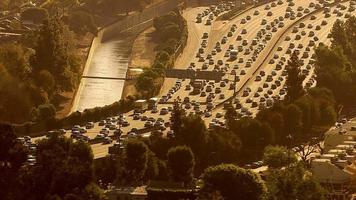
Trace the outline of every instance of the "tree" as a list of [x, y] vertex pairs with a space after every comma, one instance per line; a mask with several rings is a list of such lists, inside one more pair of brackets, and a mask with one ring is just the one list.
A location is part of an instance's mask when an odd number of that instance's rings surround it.
[[239, 155], [241, 151], [241, 146], [242, 146], [240, 138], [232, 132], [224, 129], [218, 129], [211, 131], [209, 131], [208, 136], [207, 146], [205, 152], [203, 161], [207, 164], [203, 167], [224, 163], [236, 163], [240, 161]]
[[305, 78], [305, 76], [301, 74], [300, 70], [301, 62], [298, 57], [298, 56], [295, 50], [292, 54], [290, 59], [286, 67], [288, 75], [286, 80], [287, 94], [287, 100], [290, 102], [294, 102], [297, 98], [301, 97], [304, 93], [303, 85], [302, 84]]
[[197, 158], [201, 158], [201, 156], [204, 152], [204, 147], [206, 143], [207, 139], [207, 129], [204, 122], [200, 117], [201, 116], [197, 115], [192, 114], [187, 116], [182, 119], [182, 124], [181, 131], [177, 132], [175, 132], [175, 136], [177, 140], [178, 144], [185, 145], [186, 145], [191, 148], [194, 153], [197, 157]]
[[21, 165], [22, 166], [26, 160], [27, 156], [27, 151], [23, 145], [17, 140], [12, 126], [8, 124], [0, 124], [0, 183], [1, 190], [0, 191], [0, 195], [2, 199], [7, 200], [16, 199], [18, 191], [18, 185]]
[[324, 107], [322, 107], [320, 113], [321, 111], [321, 118], [322, 124], [329, 125], [331, 125], [335, 123], [337, 118], [337, 115], [335, 110], [334, 107], [333, 107], [329, 105], [330, 106]]
[[94, 167], [95, 181], [98, 182], [100, 181], [102, 184], [106, 186], [107, 185], [110, 183], [114, 183], [117, 177], [117, 172], [119, 167], [120, 161], [114, 157], [110, 156], [99, 159], [98, 159], [94, 161]]
[[272, 171], [270, 175], [267, 178], [267, 184], [269, 192], [269, 199], [276, 200], [294, 199], [317, 200], [321, 200], [325, 199], [325, 191], [316, 180], [314, 180], [312, 176], [306, 171], [302, 165], [298, 164], [298, 165], [282, 170], [276, 170]]
[[193, 178], [193, 174], [195, 163], [194, 155], [190, 148], [186, 146], [178, 146], [172, 148], [168, 151], [167, 158], [168, 156], [168, 161], [167, 165], [170, 177], [173, 181], [179, 182], [185, 184], [183, 185], [188, 185], [192, 182]]
[[153, 152], [149, 150], [148, 153], [147, 170], [146, 170], [144, 179], [148, 181], [149, 180], [155, 180], [156, 178], [159, 174], [159, 161], [158, 159]]
[[52, 74], [47, 70], [41, 70], [38, 75], [37, 81], [40, 86], [50, 95], [52, 95], [54, 91], [55, 87], [55, 80]]
[[176, 133], [180, 133], [182, 128], [183, 118], [184, 116], [185, 118], [185, 113], [183, 108], [181, 106], [180, 102], [175, 102], [174, 105], [173, 110], [171, 114], [171, 118], [170, 119], [172, 124], [171, 129]]
[[40, 30], [38, 39], [36, 48], [35, 46], [36, 53], [32, 60], [32, 65], [34, 69], [35, 74], [43, 70], [48, 70], [54, 77], [56, 82], [57, 90], [71, 90], [73, 86], [73, 73], [70, 68], [70, 64], [69, 59], [71, 43], [70, 38], [70, 33], [68, 29], [59, 18], [60, 17], [56, 15], [48, 20], [44, 20], [44, 22]]
[[203, 175], [203, 186], [201, 190], [202, 194], [212, 193], [216, 191], [220, 193], [222, 197], [226, 200], [247, 199], [252, 200], [256, 200], [263, 199], [266, 194], [266, 188], [260, 177], [252, 172], [253, 171], [243, 169], [231, 164], [223, 164], [216, 166], [210, 167], [206, 169]]
[[228, 127], [230, 127], [238, 117], [238, 115], [236, 111], [232, 105], [228, 107], [226, 112], [225, 115], [226, 123]]
[[83, 11], [72, 11], [69, 16], [68, 19], [68, 23], [70, 27], [70, 29], [77, 33], [82, 34], [89, 32], [93, 34], [96, 34], [97, 32], [97, 28], [95, 24], [93, 16], [87, 12]]
[[297, 162], [297, 158], [294, 153], [295, 152], [292, 152], [286, 148], [281, 146], [267, 146], [264, 151], [263, 157], [264, 163], [268, 165], [271, 168], [280, 168], [289, 165], [289, 164]]
[[273, 144], [275, 141], [274, 136], [274, 132], [268, 124], [255, 119], [247, 118], [243, 118], [238, 120], [234, 123], [230, 129], [233, 132], [241, 139], [242, 144], [240, 157], [241, 161], [246, 162], [250, 162], [250, 161], [258, 159], [263, 151], [264, 147], [269, 144]]
[[332, 38], [332, 45], [333, 47], [338, 46], [346, 47], [348, 45], [347, 36], [345, 30], [345, 26], [344, 22], [339, 19], [337, 19], [334, 24], [332, 28], [330, 33]]
[[147, 145], [140, 141], [134, 140], [130, 140], [127, 144], [126, 148], [125, 157], [125, 178], [128, 183], [131, 184], [135, 185], [140, 183], [143, 179], [147, 169], [148, 157], [148, 150]]
[[49, 138], [41, 140], [38, 143], [36, 157], [36, 164], [31, 168], [29, 172], [23, 175], [23, 196], [27, 199], [41, 199], [47, 195], [57, 195], [62, 198], [68, 194], [77, 194], [78, 191], [83, 191], [87, 185], [91, 183], [93, 179], [93, 170], [92, 166], [93, 160], [93, 154], [89, 145], [82, 142], [74, 142], [70, 139], [58, 134], [51, 134]]
[[44, 104], [39, 106], [38, 106], [36, 115], [36, 119], [37, 121], [50, 120], [54, 119], [56, 112], [56, 111], [55, 107], [51, 104]]
[[[303, 114], [300, 108], [294, 104], [290, 104], [285, 108], [284, 115], [285, 125], [286, 129], [285, 130], [288, 134], [292, 134], [292, 136], [298, 136], [297, 134], [301, 133], [300, 132], [300, 130], [303, 124], [302, 123], [302, 114]], [[300, 139], [299, 137], [296, 139]]]

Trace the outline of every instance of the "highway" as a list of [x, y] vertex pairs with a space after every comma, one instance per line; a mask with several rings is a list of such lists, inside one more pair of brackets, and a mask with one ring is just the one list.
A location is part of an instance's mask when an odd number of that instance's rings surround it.
[[[219, 126], [224, 126], [224, 110], [221, 104], [232, 98], [236, 111], [243, 116], [255, 116], [260, 109], [272, 106], [274, 102], [284, 98], [286, 91], [284, 87], [286, 76], [284, 69], [291, 53], [295, 50], [299, 50], [299, 55], [303, 62], [302, 71], [307, 75], [303, 84], [306, 88], [315, 86], [313, 60], [314, 49], [321, 41], [329, 46], [330, 42], [328, 35], [333, 24], [338, 19], [345, 20], [345, 13], [354, 14], [346, 11], [351, 7], [349, 1], [341, 4], [347, 7], [345, 11], [339, 6], [333, 6], [330, 10], [330, 16], [326, 18], [322, 8], [318, 9], [310, 3], [319, 4], [317, 0], [294, 0], [294, 5], [289, 6], [287, 1], [276, 1], [247, 10], [230, 21], [215, 21], [215, 16], [212, 25], [205, 25], [209, 15], [202, 16], [202, 23], [196, 23], [196, 16], [209, 8], [205, 7], [190, 8], [182, 12], [187, 22], [189, 32], [187, 45], [175, 63], [176, 68], [185, 69], [189, 68], [209, 71], [218, 70], [226, 72], [222, 82], [207, 81], [206, 85], [211, 85], [212, 91], [207, 91], [207, 86], [203, 87], [205, 94], [191, 95], [190, 80], [181, 80], [181, 87], [172, 91], [178, 79], [170, 78], [165, 79], [158, 98], [171, 95], [167, 102], [172, 102], [179, 97], [182, 101], [187, 96], [190, 102], [182, 105], [188, 113], [200, 113], [208, 127]], [[128, 138], [127, 134], [133, 131], [132, 128], [143, 129], [146, 121], [138, 118], [134, 119], [133, 111], [124, 114], [130, 125], [126, 127], [121, 127], [123, 134], [123, 139]], [[173, 104], [157, 104], [157, 112], [147, 111], [139, 116], [149, 118], [160, 119], [163, 123], [169, 122], [170, 112], [160, 115], [160, 109], [165, 108], [172, 110]], [[95, 158], [105, 157], [108, 153], [108, 147], [114, 144], [92, 144], [93, 153]], [[90, 139], [94, 139], [103, 127], [95, 123], [94, 128], [90, 129], [85, 133]], [[229, 48], [241, 49], [236, 60], [230, 60], [225, 54]], [[208, 111], [206, 101], [209, 94], [214, 96], [211, 102], [214, 108]], [[287, 13], [294, 13], [295, 18], [285, 17], [287, 8], [291, 10]], [[204, 51], [201, 55], [200, 61], [196, 55], [201, 47]], [[217, 41], [220, 43], [221, 51], [215, 53]], [[233, 86], [238, 91], [236, 97], [233, 98], [234, 93]], [[222, 45], [222, 39], [226, 36], [226, 43]], [[235, 73], [239, 80], [234, 84]], [[214, 62], [209, 64], [208, 55]], [[220, 88], [221, 92], [215, 92], [216, 88]], [[113, 129], [108, 134], [113, 137]], [[203, 39], [203, 33], [209, 36]], [[236, 29], [230, 32], [233, 25]], [[202, 45], [204, 39], [207, 46]], [[164, 133], [170, 130], [168, 126]], [[203, 70], [203, 65], [208, 66]], [[66, 135], [70, 136], [69, 130]], [[274, 21], [273, 27], [270, 24]]]

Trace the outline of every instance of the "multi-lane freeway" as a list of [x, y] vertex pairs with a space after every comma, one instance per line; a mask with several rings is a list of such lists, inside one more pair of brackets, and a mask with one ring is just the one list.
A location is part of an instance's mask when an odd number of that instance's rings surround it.
[[[355, 1], [343, 1], [342, 3], [329, 5], [323, 4], [316, 0], [300, 0], [286, 1], [280, 0], [257, 6], [250, 7], [229, 21], [218, 21], [212, 11], [218, 9], [222, 9], [223, 5], [217, 6], [189, 8], [183, 11], [183, 15], [187, 22], [189, 32], [187, 45], [176, 61], [175, 66], [180, 69], [223, 72], [225, 74], [220, 82], [205, 80], [200, 82], [203, 86], [193, 95], [193, 84], [190, 79], [180, 80], [167, 77], [158, 96], [159, 101], [153, 110], [148, 110], [141, 114], [136, 114], [132, 111], [124, 114], [126, 118], [115, 116], [105, 121], [93, 123], [95, 127], [81, 131], [91, 139], [97, 138], [100, 132], [108, 133], [108, 136], [113, 136], [116, 129], [122, 130], [121, 139], [128, 137], [137, 137], [136, 130], [149, 126], [156, 125], [165, 133], [174, 134], [170, 131], [169, 117], [175, 100], [180, 99], [183, 107], [187, 113], [195, 113], [201, 115], [208, 127], [224, 126], [224, 102], [231, 102], [236, 111], [242, 116], [255, 116], [260, 109], [272, 106], [274, 102], [283, 99], [286, 94], [284, 85], [286, 78], [285, 68], [292, 52], [299, 51], [299, 57], [303, 62], [301, 69], [306, 76], [304, 83], [305, 88], [315, 86], [314, 68], [313, 64], [314, 58], [314, 48], [320, 43], [331, 44], [328, 35], [336, 19], [344, 20], [354, 13]], [[110, 140], [104, 140], [107, 144], [100, 143], [92, 144], [92, 148], [96, 159], [108, 155], [108, 147], [114, 145]], [[112, 130], [102, 129], [106, 126]], [[201, 17], [201, 22], [196, 20]], [[67, 131], [69, 138], [71, 133]], [[124, 120], [126, 125], [122, 126]]]

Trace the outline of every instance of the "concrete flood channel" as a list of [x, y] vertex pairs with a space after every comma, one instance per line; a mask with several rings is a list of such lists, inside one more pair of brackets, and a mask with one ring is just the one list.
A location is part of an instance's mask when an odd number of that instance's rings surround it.
[[178, 0], [168, 0], [156, 4], [153, 6], [147, 8], [143, 11], [132, 15], [123, 20], [114, 23], [100, 30], [97, 37], [95, 37], [91, 46], [83, 73], [82, 78], [72, 105], [71, 113], [77, 111], [83, 111], [86, 109], [108, 105], [120, 100], [122, 95], [126, 75], [130, 59], [132, 46], [135, 39], [138, 33], [153, 25], [153, 18], [164, 14], [176, 8], [178, 4]]
[[82, 76], [89, 76], [92, 78], [82, 78], [76, 97], [73, 103], [72, 112], [77, 111], [82, 111], [89, 108], [100, 107], [111, 104], [121, 99], [125, 81], [116, 79], [114, 78], [125, 78], [129, 64], [132, 45], [136, 36], [129, 34], [121, 34], [108, 40], [103, 42], [99, 42], [94, 50], [90, 60]]

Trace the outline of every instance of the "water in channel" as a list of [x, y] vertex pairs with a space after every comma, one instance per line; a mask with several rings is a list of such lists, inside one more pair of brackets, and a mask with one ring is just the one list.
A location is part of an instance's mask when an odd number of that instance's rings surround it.
[[[120, 78], [125, 78], [130, 58], [131, 49], [134, 38], [133, 36], [124, 35], [120, 35], [102, 43], [95, 49], [89, 68], [85, 76], [101, 77]], [[105, 79], [95, 78], [82, 78], [81, 83], [81, 88], [79, 88], [77, 96], [78, 100], [73, 104], [73, 111], [82, 111], [86, 109], [108, 105], [120, 100], [123, 90], [124, 84], [124, 80]]]

